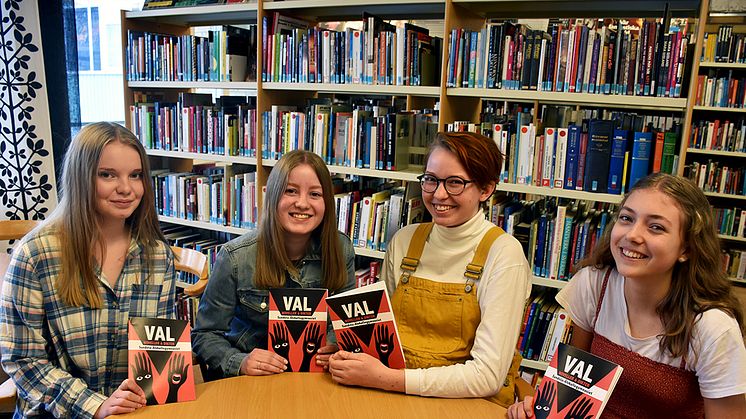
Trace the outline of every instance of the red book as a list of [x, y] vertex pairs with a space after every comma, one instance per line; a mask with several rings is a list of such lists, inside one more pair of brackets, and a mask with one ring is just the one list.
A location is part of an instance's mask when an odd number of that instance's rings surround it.
[[326, 345], [327, 321], [327, 311], [326, 298], [328, 293], [327, 289], [307, 288], [279, 288], [270, 290], [268, 332], [268, 350], [278, 354], [288, 360], [288, 372], [323, 372], [323, 368], [316, 364], [315, 359], [318, 349]]
[[384, 282], [379, 282], [351, 290], [332, 296], [327, 299], [330, 317], [340, 349], [356, 353], [364, 352], [380, 360], [385, 365], [391, 368], [400, 369], [405, 367], [404, 357], [394, 316]]
[[623, 370], [621, 366], [569, 345], [560, 343], [548, 367], [535, 396], [533, 404], [535, 417], [539, 419], [563, 419], [569, 417], [596, 418], [600, 416]]
[[128, 333], [128, 358], [129, 372], [128, 377], [140, 386], [146, 395], [148, 405], [154, 405], [195, 400], [194, 378], [192, 370], [192, 352], [190, 336], [190, 327], [186, 320], [178, 320], [132, 317], [129, 322]]

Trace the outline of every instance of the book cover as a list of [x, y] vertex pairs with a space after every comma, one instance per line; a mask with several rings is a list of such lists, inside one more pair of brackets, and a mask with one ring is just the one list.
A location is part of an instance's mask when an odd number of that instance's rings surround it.
[[611, 152], [611, 143], [613, 132], [613, 122], [609, 120], [592, 119], [589, 124], [589, 139], [586, 158], [584, 182], [584, 191], [606, 193], [607, 191], [609, 168], [609, 164]]
[[634, 137], [632, 151], [632, 155], [630, 167], [629, 180], [627, 184], [629, 188], [633, 187], [638, 180], [648, 174], [648, 168], [651, 152], [652, 132], [635, 132]]
[[555, 354], [552, 358], [539, 388], [534, 398], [534, 414], [537, 419], [549, 419], [573, 417], [580, 417], [588, 419], [599, 417], [623, 370], [621, 366], [569, 345], [560, 343]]
[[390, 368], [400, 369], [405, 367], [404, 357], [394, 316], [384, 282], [378, 282], [373, 284], [347, 291], [327, 298], [330, 316], [339, 347], [345, 351], [357, 353], [364, 352], [378, 359], [385, 365]]
[[611, 147], [609, 170], [607, 192], [613, 194], [621, 194], [623, 181], [625, 153], [627, 148], [627, 143], [628, 131], [621, 129], [614, 129]]
[[326, 345], [327, 319], [327, 311], [326, 298], [328, 293], [327, 289], [309, 288], [277, 288], [269, 290], [268, 350], [278, 354], [288, 360], [287, 372], [323, 372], [323, 368], [316, 364], [315, 357], [318, 349]]
[[192, 352], [190, 336], [190, 326], [186, 320], [179, 320], [133, 317], [129, 319], [128, 334], [128, 362], [129, 370], [128, 377], [140, 386], [145, 393], [148, 405], [155, 405], [195, 400], [194, 376], [192, 372]]

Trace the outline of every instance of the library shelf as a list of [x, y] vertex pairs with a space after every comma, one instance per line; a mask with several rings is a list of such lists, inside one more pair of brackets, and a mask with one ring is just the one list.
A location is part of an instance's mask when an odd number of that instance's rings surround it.
[[711, 150], [692, 148], [687, 148], [687, 154], [700, 154], [707, 155], [724, 156], [742, 158], [746, 158], [746, 153], [742, 152], [737, 152], [717, 150]]
[[730, 241], [733, 242], [737, 242], [746, 243], [746, 237], [738, 237], [729, 235], [719, 234], [718, 237], [722, 240]]
[[291, 83], [269, 82], [262, 82], [262, 89], [267, 90], [272, 90], [313, 91], [345, 94], [366, 95], [403, 96], [409, 95], [428, 97], [438, 97], [441, 89], [437, 86], [411, 86], [389, 85], [357, 84], [316, 83]]
[[152, 20], [163, 23], [193, 26], [216, 24], [222, 24], [255, 22], [257, 18], [258, 5], [256, 1], [248, 3], [227, 4], [215, 5], [208, 5], [188, 7], [178, 7], [166, 8], [138, 11], [129, 11], [124, 13], [126, 19], [135, 19]]
[[711, 62], [700, 62], [700, 68], [711, 68], [734, 69], [746, 69], [746, 63], [733, 63]]
[[544, 371], [549, 366], [548, 362], [523, 359], [521, 362], [521, 366], [525, 367]]
[[738, 113], [746, 113], [746, 108], [737, 108], [725, 107], [703, 106], [698, 105], [693, 107], [693, 109], [699, 111], [725, 112]]
[[483, 99], [500, 100], [507, 100], [512, 102], [531, 101], [537, 100], [543, 103], [572, 104], [582, 104], [587, 107], [597, 106], [602, 107], [642, 109], [649, 109], [682, 112], [686, 107], [686, 98], [664, 98], [643, 96], [611, 95], [583, 93], [556, 92], [527, 90], [491, 89], [479, 88], [447, 88], [447, 95], [458, 97], [478, 97]]
[[257, 82], [229, 82], [207, 81], [128, 81], [127, 83], [129, 88], [158, 89], [220, 89], [243, 90], [257, 90]]
[[257, 158], [253, 157], [235, 156], [231, 156], [219, 154], [211, 154], [187, 152], [153, 149], [146, 149], [147, 154], [150, 156], [173, 158], [192, 160], [196, 162], [219, 162], [237, 164], [257, 165]]
[[709, 197], [726, 198], [731, 199], [746, 200], [746, 195], [725, 194], [723, 193], [709, 192], [705, 191], [704, 194]]
[[534, 275], [531, 279], [532, 286], [533, 285], [560, 289], [567, 285], [568, 281], [562, 280], [552, 279], [540, 277]]

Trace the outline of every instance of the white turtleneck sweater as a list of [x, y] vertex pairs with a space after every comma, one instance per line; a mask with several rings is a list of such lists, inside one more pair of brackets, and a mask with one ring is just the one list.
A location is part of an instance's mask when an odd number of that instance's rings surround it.
[[[406, 393], [427, 396], [460, 398], [465, 397], [486, 397], [497, 393], [503, 383], [511, 362], [520, 329], [524, 304], [530, 293], [529, 267], [519, 242], [509, 234], [503, 234], [493, 243], [486, 261], [482, 278], [477, 283], [477, 297], [481, 312], [481, 321], [477, 329], [470, 360], [463, 364], [422, 369], [406, 369], [405, 374]], [[464, 271], [466, 266], [473, 258], [476, 247], [486, 231], [494, 225], [486, 219], [481, 210], [463, 225], [451, 228], [435, 225], [425, 245], [415, 276], [434, 281], [450, 283], [465, 283]], [[398, 283], [401, 273], [400, 264], [408, 249], [410, 241], [416, 229], [416, 225], [410, 225], [397, 232], [388, 246], [381, 275], [392, 295]]]

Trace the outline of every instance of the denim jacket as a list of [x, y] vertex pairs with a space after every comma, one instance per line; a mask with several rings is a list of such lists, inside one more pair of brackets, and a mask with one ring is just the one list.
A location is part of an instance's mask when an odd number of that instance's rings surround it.
[[[201, 298], [195, 326], [192, 335], [193, 349], [202, 362], [206, 364], [210, 377], [225, 377], [238, 375], [241, 363], [245, 356], [255, 348], [268, 349], [268, 323], [269, 293], [267, 289], [256, 289], [253, 279], [258, 248], [256, 232], [250, 232], [226, 243], [218, 254], [207, 286]], [[322, 288], [322, 269], [319, 239], [313, 238], [309, 251], [301, 261], [297, 278], [287, 274], [285, 288]], [[349, 238], [345, 234], [339, 233], [339, 240], [346, 262], [348, 280], [341, 292], [355, 287], [354, 250]]]

